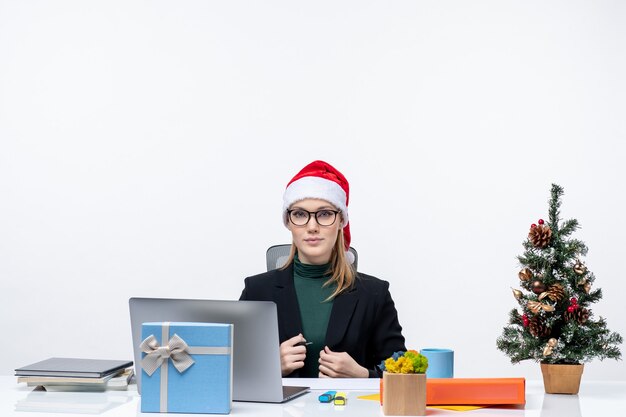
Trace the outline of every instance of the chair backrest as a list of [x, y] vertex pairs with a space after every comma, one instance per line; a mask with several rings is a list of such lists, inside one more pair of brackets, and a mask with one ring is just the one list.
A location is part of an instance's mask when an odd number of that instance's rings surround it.
[[[286, 263], [289, 257], [290, 249], [292, 244], [281, 244], [272, 246], [267, 250], [266, 255], [266, 263], [268, 271], [280, 268]], [[356, 271], [358, 262], [358, 255], [356, 250], [352, 247], [350, 247], [349, 250], [354, 256], [354, 260], [353, 264]]]

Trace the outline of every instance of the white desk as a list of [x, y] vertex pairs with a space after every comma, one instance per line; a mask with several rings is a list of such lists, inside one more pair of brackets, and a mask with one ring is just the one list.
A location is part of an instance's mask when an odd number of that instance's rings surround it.
[[[140, 414], [140, 398], [134, 385], [127, 391], [109, 391], [102, 393], [83, 393], [43, 392], [33, 391], [24, 384], [17, 384], [15, 377], [3, 376], [0, 379], [0, 416], [4, 417], [17, 416], [21, 417], [36, 416], [44, 416], [48, 417], [87, 414], [126, 417], [141, 415], [154, 417], [160, 414]], [[605, 382], [583, 381], [579, 395], [575, 396], [544, 394], [541, 381], [527, 381], [526, 390], [527, 405], [523, 408], [487, 408], [464, 412], [449, 411], [432, 408], [427, 409], [427, 416], [488, 417], [503, 416], [528, 417], [571, 417], [622, 416], [626, 414], [626, 382]], [[344, 407], [336, 407], [331, 404], [320, 404], [316, 398], [323, 390], [314, 391], [284, 404], [233, 403], [231, 415], [240, 416], [279, 417], [307, 417], [318, 416], [351, 417], [383, 416], [379, 402], [357, 399], [359, 395], [372, 394], [374, 390], [365, 390], [361, 386], [355, 386], [358, 390], [345, 390], [348, 395], [348, 404]], [[181, 414], [169, 414], [173, 416], [184, 416]], [[311, 385], [315, 386], [314, 380]]]

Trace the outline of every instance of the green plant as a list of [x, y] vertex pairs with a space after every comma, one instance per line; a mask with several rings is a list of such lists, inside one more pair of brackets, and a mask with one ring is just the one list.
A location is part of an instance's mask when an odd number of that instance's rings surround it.
[[415, 350], [409, 350], [405, 352], [400, 351], [395, 353], [389, 358], [381, 362], [379, 366], [380, 369], [389, 373], [425, 373], [428, 367], [428, 359]]

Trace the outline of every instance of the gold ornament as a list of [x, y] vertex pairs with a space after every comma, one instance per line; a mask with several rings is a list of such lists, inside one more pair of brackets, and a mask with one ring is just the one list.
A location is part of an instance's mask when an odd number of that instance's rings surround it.
[[518, 300], [522, 297], [522, 292], [519, 290], [511, 288], [512, 291], [515, 298]]
[[532, 293], [533, 292], [538, 295], [546, 291], [546, 286], [543, 282], [539, 280], [534, 280], [531, 286]]
[[533, 276], [532, 271], [528, 268], [523, 268], [518, 274], [519, 279], [522, 281], [529, 281]]
[[550, 338], [552, 339], [549, 339], [543, 351], [543, 356], [548, 356], [552, 354], [553, 350], [557, 343], [557, 340], [554, 338]]
[[583, 286], [585, 293], [589, 294], [591, 287], [591, 285], [586, 278], [582, 278], [577, 284], [579, 286]]
[[577, 260], [573, 268], [573, 269], [577, 274], [582, 275], [587, 271], [587, 269], [585, 265], [579, 260]]
[[554, 306], [534, 301], [528, 301], [527, 304], [528, 309], [535, 314], [542, 310], [547, 312], [551, 312], [555, 311], [555, 310]]

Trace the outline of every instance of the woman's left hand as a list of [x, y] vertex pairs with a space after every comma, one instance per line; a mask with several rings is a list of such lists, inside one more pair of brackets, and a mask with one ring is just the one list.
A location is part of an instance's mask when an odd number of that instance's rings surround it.
[[338, 378], [342, 377], [347, 378], [365, 378], [369, 377], [369, 373], [367, 369], [361, 366], [346, 352], [333, 352], [327, 346], [320, 352], [319, 367], [319, 377], [327, 377]]

